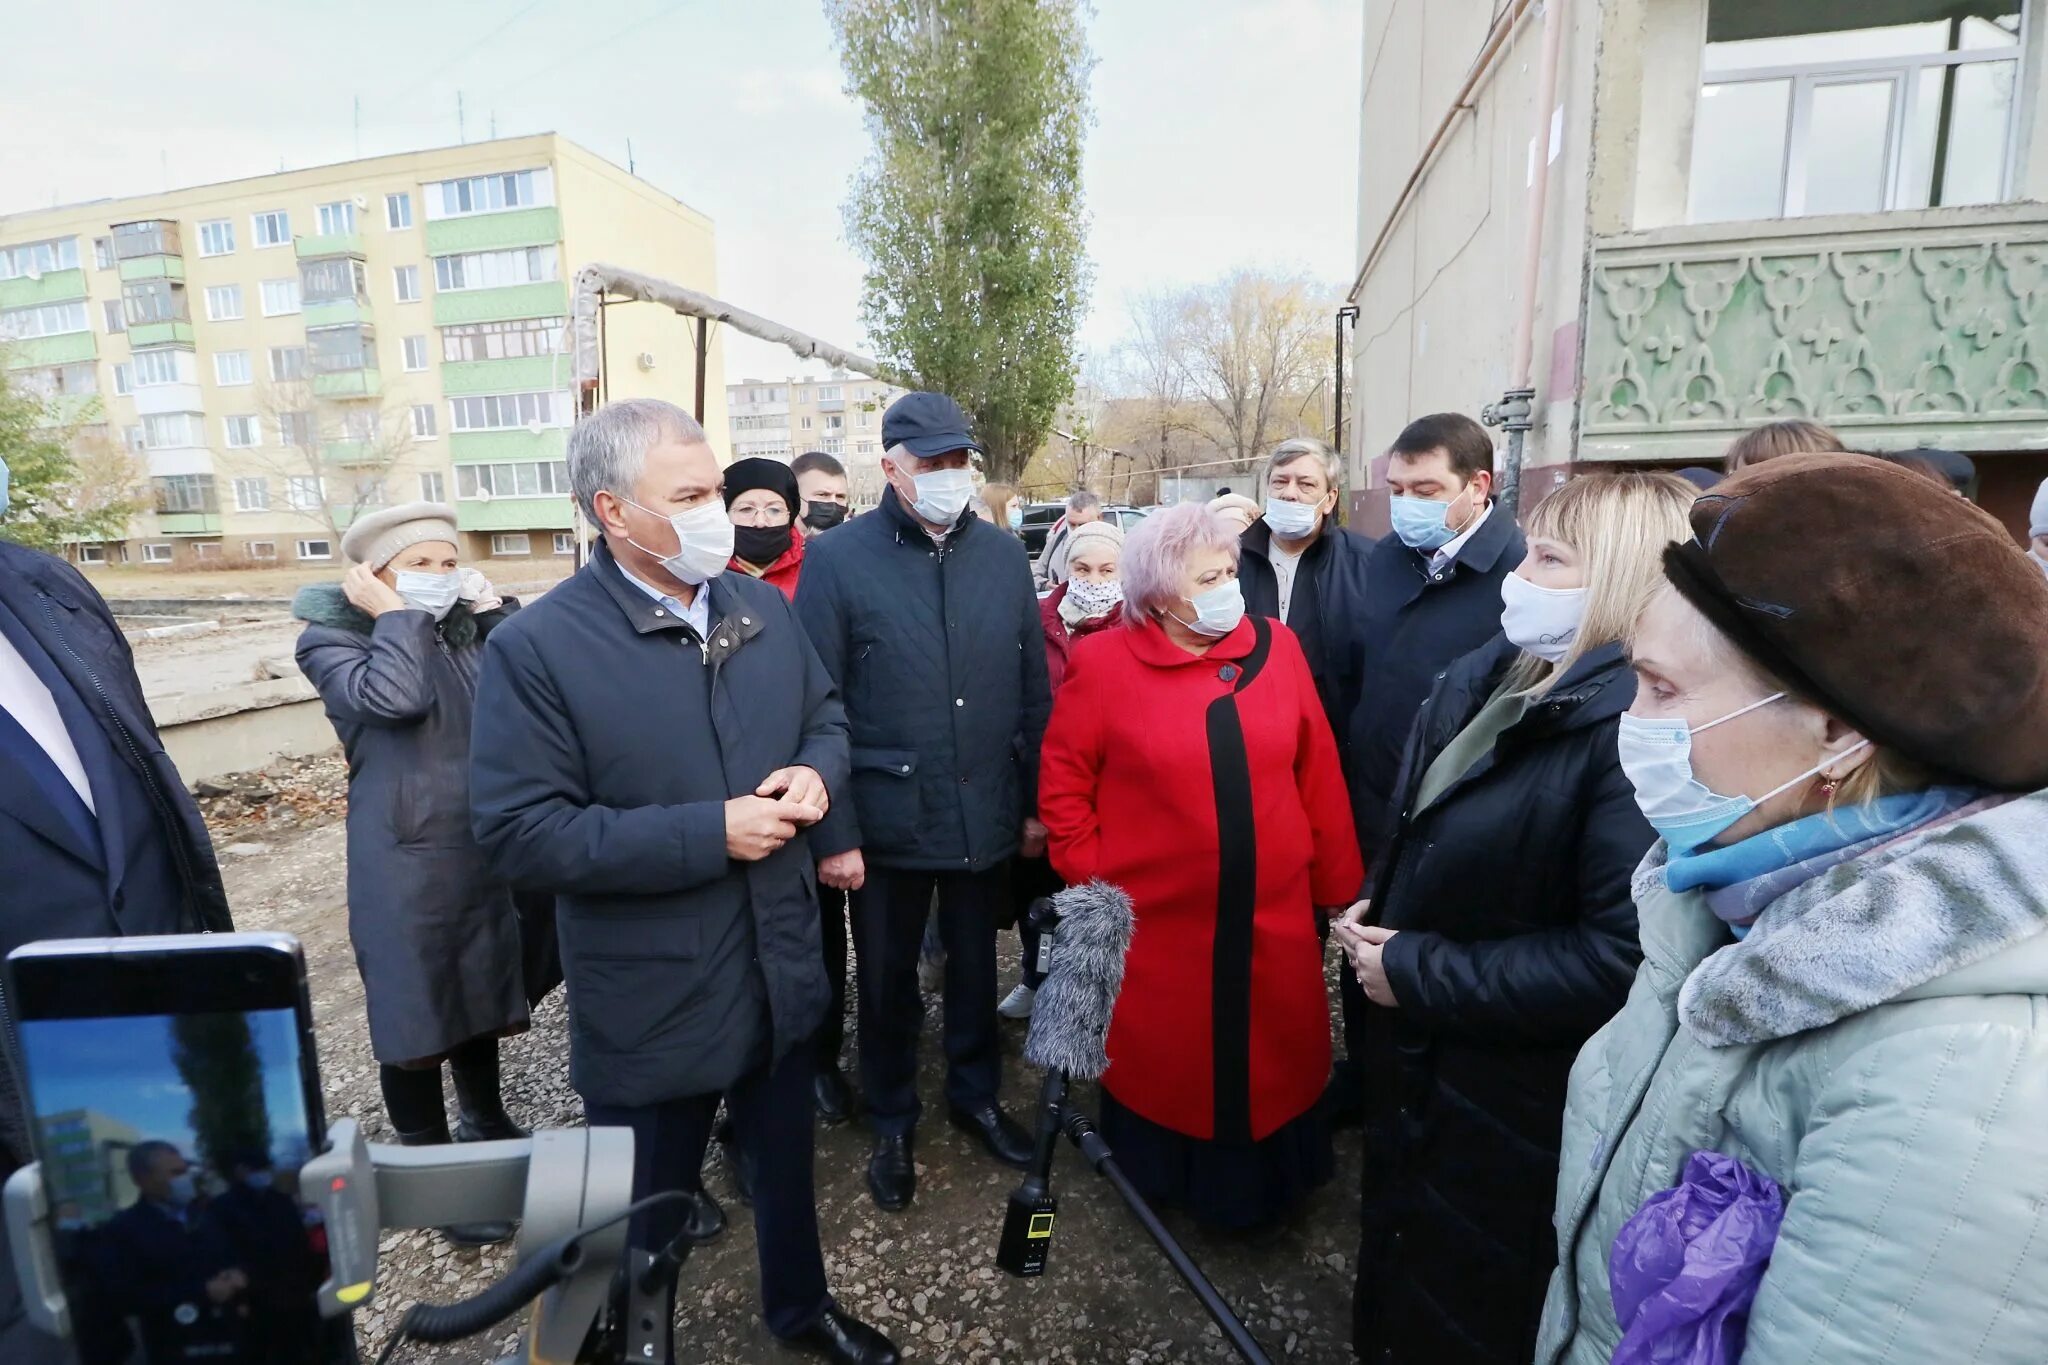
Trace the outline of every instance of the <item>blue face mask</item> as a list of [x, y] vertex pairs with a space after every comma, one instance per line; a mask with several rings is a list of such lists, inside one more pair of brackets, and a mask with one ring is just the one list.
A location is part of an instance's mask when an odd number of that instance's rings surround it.
[[1449, 502], [1398, 494], [1390, 499], [1390, 511], [1393, 530], [1400, 539], [1411, 548], [1422, 552], [1432, 552], [1449, 543], [1465, 528], [1453, 528], [1450, 524], [1451, 510], [1464, 500], [1465, 493]]

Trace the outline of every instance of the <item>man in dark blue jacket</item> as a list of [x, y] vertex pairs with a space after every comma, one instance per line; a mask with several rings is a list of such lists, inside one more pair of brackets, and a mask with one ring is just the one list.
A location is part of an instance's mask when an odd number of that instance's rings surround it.
[[[1394, 531], [1374, 544], [1369, 560], [1364, 616], [1359, 634], [1360, 696], [1350, 722], [1345, 766], [1362, 851], [1369, 870], [1377, 860], [1396, 812], [1389, 810], [1407, 737], [1435, 679], [1456, 660], [1491, 640], [1501, 630], [1501, 583], [1522, 561], [1527, 546], [1512, 516], [1491, 503], [1494, 446], [1484, 427], [1460, 413], [1441, 413], [1419, 418], [1402, 430], [1389, 450], [1388, 482]], [[1340, 1062], [1331, 1098], [1333, 1118], [1353, 1121], [1359, 1113], [1360, 1079], [1347, 1061]], [[1368, 1007], [1351, 972], [1340, 973], [1349, 1058], [1361, 1055], [1355, 1041]]]
[[810, 1046], [827, 998], [809, 832], [847, 777], [846, 722], [827, 675], [779, 589], [724, 569], [734, 548], [717, 462], [698, 423], [672, 404], [644, 399], [609, 404], [574, 428], [567, 453], [572, 488], [604, 540], [584, 569], [490, 633], [478, 689], [471, 752], [472, 821], [479, 842], [505, 880], [557, 893], [557, 927], [570, 1003], [570, 1076], [593, 1126], [626, 1126], [635, 1133], [635, 1198], [673, 1189], [689, 1196], [634, 1220], [633, 1245], [656, 1252], [677, 1235], [704, 1242], [723, 1232], [725, 1217], [698, 1174], [722, 1094], [751, 1172], [765, 1322], [775, 1337], [838, 1362], [893, 1365], [897, 1351], [879, 1332], [839, 1312], [827, 1290], [813, 1197]]
[[[203, 819], [164, 750], [143, 697], [128, 644], [100, 596], [74, 568], [53, 557], [0, 539], [0, 884], [17, 891], [0, 899], [0, 956], [36, 939], [231, 930], [221, 879]], [[0, 1228], [0, 1360], [30, 1362], [67, 1358], [59, 1346], [23, 1321], [4, 1230]], [[0, 1180], [31, 1158], [28, 1119], [9, 1064], [0, 1058]], [[0, 517], [7, 509], [5, 466], [0, 463]]]
[[1347, 745], [1348, 724], [1358, 700], [1371, 542], [1335, 523], [1340, 495], [1340, 463], [1328, 446], [1315, 438], [1303, 437], [1280, 442], [1269, 456], [1262, 480], [1266, 512], [1243, 534], [1239, 579], [1248, 612], [1282, 621], [1299, 637], [1342, 757]]
[[912, 392], [884, 413], [882, 468], [888, 481], [880, 509], [810, 541], [796, 606], [826, 668], [842, 689], [851, 736], [852, 799], [836, 802], [816, 831], [821, 881], [851, 890], [859, 985], [858, 1035], [863, 1088], [878, 1140], [867, 1171], [870, 1192], [884, 1210], [901, 1210], [914, 1196], [913, 1132], [919, 1116], [915, 1055], [922, 1016], [916, 971], [921, 934], [934, 900], [946, 953], [944, 1022], [949, 1118], [1002, 1162], [1023, 1167], [1032, 1154], [1029, 1136], [999, 1108], [1000, 1048], [996, 1017], [995, 925], [1013, 855], [1042, 853], [1045, 828], [1036, 821], [1036, 758], [1050, 708], [1042, 624], [1022, 543], [967, 511], [973, 491], [970, 457], [979, 448], [958, 405], [944, 395]]

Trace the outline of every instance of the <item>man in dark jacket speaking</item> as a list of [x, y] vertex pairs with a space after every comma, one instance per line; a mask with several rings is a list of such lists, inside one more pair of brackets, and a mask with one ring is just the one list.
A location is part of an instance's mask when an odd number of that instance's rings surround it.
[[698, 423], [672, 404], [647, 399], [612, 403], [580, 423], [569, 438], [568, 469], [576, 498], [604, 539], [585, 568], [490, 635], [476, 701], [471, 788], [475, 834], [502, 877], [558, 894], [557, 922], [570, 1003], [570, 1076], [593, 1126], [629, 1126], [635, 1135], [635, 1197], [676, 1189], [691, 1196], [634, 1220], [633, 1245], [657, 1251], [677, 1234], [710, 1241], [726, 1222], [697, 1175], [722, 1093], [752, 1171], [764, 1317], [774, 1336], [835, 1361], [894, 1365], [897, 1351], [879, 1332], [839, 1312], [827, 1290], [813, 1198], [810, 1040], [826, 1003], [817, 895], [808, 834], [847, 775], [846, 722], [827, 675], [779, 590], [724, 570], [734, 548], [717, 462]]
[[1042, 853], [1045, 828], [1036, 821], [1036, 761], [1050, 706], [1041, 620], [1023, 545], [966, 510], [973, 490], [970, 456], [979, 448], [957, 403], [941, 394], [912, 392], [888, 408], [883, 421], [885, 492], [879, 509], [811, 542], [795, 605], [845, 700], [852, 747], [851, 799], [837, 802], [816, 831], [822, 881], [851, 891], [859, 986], [858, 1036], [863, 1085], [877, 1140], [868, 1171], [869, 1190], [881, 1208], [900, 1211], [914, 1196], [913, 1132], [917, 1121], [916, 1050], [922, 1015], [916, 972], [921, 935], [935, 898], [946, 955], [944, 1022], [949, 1118], [1002, 1162], [1023, 1167], [1031, 1157], [1031, 1139], [999, 1108], [1000, 1050], [996, 1016], [996, 920], [1012, 855]]

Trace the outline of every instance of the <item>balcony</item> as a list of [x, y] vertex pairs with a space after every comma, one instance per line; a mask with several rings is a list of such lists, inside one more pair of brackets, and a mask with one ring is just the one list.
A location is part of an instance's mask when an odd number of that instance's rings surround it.
[[452, 395], [503, 393], [563, 389], [569, 387], [573, 374], [573, 359], [565, 354], [470, 361], [446, 362], [440, 367], [443, 392]]
[[356, 232], [322, 235], [298, 236], [294, 238], [295, 255], [301, 260], [340, 256], [362, 257], [364, 251], [361, 234]]
[[188, 320], [169, 320], [130, 324], [126, 330], [131, 346], [137, 348], [165, 345], [193, 346], [195, 340], [192, 325]]
[[38, 279], [22, 276], [0, 282], [0, 309], [13, 309], [86, 298], [88, 294], [85, 274], [80, 268], [45, 272]]
[[182, 280], [186, 278], [184, 261], [181, 256], [152, 256], [137, 258], [125, 258], [120, 260], [118, 273], [122, 282], [155, 279]]
[[111, 225], [111, 230], [116, 258], [121, 261], [152, 256], [182, 256], [182, 242], [179, 224], [173, 220], [139, 220]]
[[323, 461], [345, 469], [389, 465], [395, 452], [370, 440], [343, 439], [324, 443], [321, 449]]
[[314, 373], [311, 378], [312, 391], [318, 397], [343, 399], [376, 397], [381, 395], [381, 373], [374, 366]]
[[8, 342], [4, 348], [5, 365], [10, 369], [38, 368], [94, 360], [97, 356], [96, 337], [91, 330], [40, 337], [19, 339]]
[[340, 299], [302, 302], [303, 321], [308, 330], [329, 326], [370, 322], [370, 308], [367, 302], [358, 298], [342, 298]]
[[456, 502], [458, 530], [485, 532], [527, 530], [568, 530], [574, 528], [574, 514], [571, 500], [566, 497], [500, 497], [487, 500], [478, 498], [460, 499]]
[[1580, 459], [1712, 461], [1738, 432], [1761, 422], [1806, 417], [1835, 428], [1852, 448], [2048, 449], [2048, 222], [2035, 207], [1891, 213], [1879, 226], [1845, 228], [1821, 219], [1666, 229], [1595, 239], [1586, 320]]
[[168, 535], [219, 535], [222, 530], [222, 518], [217, 512], [158, 512], [155, 517], [158, 533]]
[[562, 230], [559, 209], [549, 206], [428, 221], [425, 225], [425, 242], [428, 255], [444, 255], [552, 244], [562, 240]]
[[532, 318], [565, 317], [569, 311], [566, 285], [560, 281], [547, 282], [450, 292], [436, 292], [433, 298], [434, 322], [436, 326]]
[[494, 431], [454, 432], [449, 435], [450, 457], [455, 464], [557, 460], [565, 459], [568, 431], [562, 428], [545, 428], [537, 432], [522, 428]]

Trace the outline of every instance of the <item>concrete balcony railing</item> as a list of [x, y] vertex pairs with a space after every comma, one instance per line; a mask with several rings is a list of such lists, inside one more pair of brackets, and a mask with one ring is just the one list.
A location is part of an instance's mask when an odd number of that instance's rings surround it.
[[158, 511], [155, 516], [158, 533], [166, 535], [217, 535], [221, 533], [222, 524], [220, 515], [216, 512], [168, 512]]
[[1808, 418], [1834, 427], [1853, 448], [2048, 449], [2048, 209], [2013, 205], [1993, 208], [1667, 229], [1596, 239], [1592, 254], [1585, 335], [1580, 459], [1704, 461], [1717, 457], [1737, 432], [1773, 419]]
[[312, 390], [316, 396], [327, 398], [363, 398], [379, 396], [382, 392], [380, 371], [371, 365], [354, 368], [317, 373], [311, 377]]
[[361, 235], [355, 232], [299, 236], [294, 238], [294, 254], [301, 259], [335, 256], [350, 256], [361, 257], [364, 253]]

